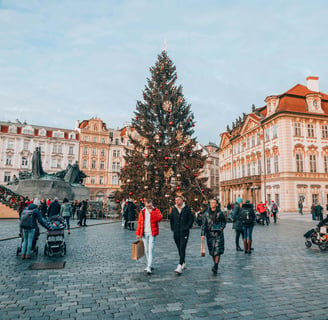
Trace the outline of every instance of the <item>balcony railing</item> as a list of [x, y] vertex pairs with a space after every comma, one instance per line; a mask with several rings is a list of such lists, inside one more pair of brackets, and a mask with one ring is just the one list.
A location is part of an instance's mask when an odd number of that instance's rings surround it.
[[234, 179], [222, 181], [221, 179], [220, 183], [221, 181], [221, 186], [234, 185], [238, 184], [251, 183], [260, 183], [261, 181], [261, 175], [251, 175], [253, 176], [248, 176]]

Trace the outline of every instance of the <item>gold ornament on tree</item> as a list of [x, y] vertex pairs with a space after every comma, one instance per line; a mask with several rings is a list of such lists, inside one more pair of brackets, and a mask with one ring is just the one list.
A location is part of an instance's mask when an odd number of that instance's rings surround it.
[[170, 110], [171, 110], [172, 104], [170, 101], [165, 101], [163, 104], [163, 110], [167, 112]]

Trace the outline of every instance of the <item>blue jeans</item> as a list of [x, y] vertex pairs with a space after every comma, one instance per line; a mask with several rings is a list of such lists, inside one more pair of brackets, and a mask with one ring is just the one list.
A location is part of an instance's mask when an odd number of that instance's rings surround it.
[[66, 221], [67, 229], [70, 230], [70, 216], [66, 216], [68, 217], [64, 217], [64, 218]]
[[22, 255], [30, 255], [32, 247], [34, 235], [35, 233], [35, 229], [22, 229], [23, 233], [22, 253]]
[[244, 226], [243, 228], [244, 236], [244, 240], [252, 240], [252, 236], [253, 226], [247, 227]]
[[142, 239], [144, 244], [145, 254], [147, 261], [147, 267], [151, 268], [152, 266], [153, 258], [153, 254], [154, 250], [155, 242], [156, 237], [155, 237], [150, 234], [144, 234]]

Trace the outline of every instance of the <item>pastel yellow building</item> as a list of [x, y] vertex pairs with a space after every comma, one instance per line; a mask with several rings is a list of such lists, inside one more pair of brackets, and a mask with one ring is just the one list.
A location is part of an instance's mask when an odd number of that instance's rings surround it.
[[268, 96], [265, 100], [265, 106], [258, 108], [253, 107], [252, 113], [245, 114], [234, 123], [232, 128], [222, 133], [219, 149], [220, 173], [220, 194], [221, 202], [225, 205], [229, 202], [234, 202], [237, 197], [250, 200], [255, 204], [261, 201], [276, 201], [281, 211], [297, 211], [300, 202], [304, 211], [309, 211], [313, 201], [325, 206], [328, 201], [328, 95], [319, 91], [319, 77], [307, 77], [307, 86], [298, 84], [282, 94]]

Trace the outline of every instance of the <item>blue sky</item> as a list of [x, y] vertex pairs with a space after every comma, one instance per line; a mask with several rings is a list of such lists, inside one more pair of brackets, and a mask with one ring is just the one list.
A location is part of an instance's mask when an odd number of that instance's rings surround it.
[[305, 84], [308, 75], [319, 76], [319, 90], [328, 94], [328, 65], [327, 61], [328, 45], [326, 38], [328, 27], [328, 4], [326, 0], [301, 1], [285, 0], [266, 1], [180, 0], [154, 1], [138, 0], [133, 1], [115, 0], [0, 0], [0, 121], [19, 119], [33, 124], [69, 128], [74, 128], [76, 120], [83, 120], [95, 116], [102, 118], [110, 128], [120, 127], [133, 116], [137, 100], [142, 100], [142, 91], [149, 76], [149, 67], [154, 64], [165, 43], [167, 51], [177, 68], [178, 78], [177, 84], [182, 84], [185, 97], [192, 107], [196, 122], [195, 135], [200, 143], [219, 142], [219, 134], [244, 112], [249, 114], [252, 104], [263, 107], [265, 98], [270, 95], [283, 93], [298, 83]]

